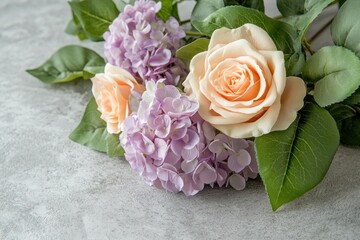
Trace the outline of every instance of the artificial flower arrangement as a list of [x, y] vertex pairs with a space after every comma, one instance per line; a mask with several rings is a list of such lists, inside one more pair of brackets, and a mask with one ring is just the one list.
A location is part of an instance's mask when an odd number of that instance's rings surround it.
[[[275, 19], [265, 16], [263, 0], [197, 0], [190, 20], [180, 21], [178, 10], [179, 0], [129, 0], [70, 0], [72, 18], [65, 31], [76, 36], [81, 40], [103, 41], [105, 59], [90, 49], [79, 46], [64, 46], [41, 66], [28, 72], [47, 84], [63, 83], [79, 79], [91, 79], [93, 97], [88, 104], [80, 124], [70, 135], [69, 139], [114, 157], [125, 157], [132, 169], [140, 175], [150, 185], [172, 192], [182, 192], [189, 197], [203, 190], [205, 185], [216, 186], [230, 186], [238, 190], [244, 189], [247, 180], [256, 178], [259, 174], [265, 186], [273, 210], [297, 198], [313, 188], [324, 178], [340, 143], [356, 146], [360, 144], [360, 19], [356, 17], [360, 4], [358, 0], [337, 1], [329, 0], [277, 0], [278, 9], [283, 15]], [[341, 7], [330, 28], [335, 46], [325, 46], [315, 53], [306, 39], [307, 28], [327, 6], [338, 3]]]

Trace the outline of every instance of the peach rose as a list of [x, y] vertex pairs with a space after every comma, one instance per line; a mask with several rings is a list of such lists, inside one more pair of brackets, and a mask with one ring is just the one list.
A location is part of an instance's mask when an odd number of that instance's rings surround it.
[[110, 133], [120, 133], [120, 127], [123, 122], [129, 115], [132, 111], [130, 105], [131, 92], [134, 91], [141, 93], [145, 90], [144, 86], [138, 83], [132, 75], [124, 69], [108, 64], [106, 64], [104, 73], [96, 74], [91, 80], [93, 84], [92, 91], [98, 106], [98, 109], [101, 113], [101, 117], [107, 124], [107, 131]]
[[286, 77], [286, 73], [283, 52], [277, 50], [275, 44], [267, 33], [262, 29], [252, 24], [246, 24], [241, 27], [233, 30], [222, 28], [214, 31], [209, 44], [208, 51], [200, 53], [193, 57], [190, 64], [190, 72], [184, 83], [186, 93], [195, 97], [200, 104], [199, 113], [203, 118], [223, 133], [234, 138], [241, 138], [256, 137], [274, 131], [287, 129], [297, 116], [297, 111], [303, 107], [303, 100], [306, 94], [306, 88], [302, 79], [295, 77]]

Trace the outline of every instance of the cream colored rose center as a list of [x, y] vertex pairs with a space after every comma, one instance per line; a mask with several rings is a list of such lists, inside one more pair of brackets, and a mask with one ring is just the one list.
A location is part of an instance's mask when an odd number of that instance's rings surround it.
[[260, 90], [260, 79], [259, 74], [255, 68], [237, 59], [231, 59], [220, 63], [214, 68], [210, 75], [209, 82], [220, 96], [225, 100], [233, 102], [236, 101], [248, 101], [254, 99], [258, 94]]

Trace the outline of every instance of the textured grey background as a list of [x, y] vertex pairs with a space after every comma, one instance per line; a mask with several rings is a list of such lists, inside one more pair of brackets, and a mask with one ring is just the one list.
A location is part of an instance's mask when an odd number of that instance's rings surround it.
[[90, 83], [81, 81], [65, 85], [51, 86], [45, 85], [25, 73], [25, 69], [37, 66], [61, 46], [68, 44], [81, 44], [92, 47], [101, 52], [101, 44], [82, 43], [62, 32], [70, 16], [66, 1], [55, 0], [1, 0], [0, 5], [0, 161], [0, 239], [224, 239], [358, 239], [360, 232], [360, 150], [341, 147], [338, 152], [325, 180], [314, 190], [275, 213], [272, 212], [261, 181], [252, 181], [246, 190], [239, 192], [232, 189], [207, 189], [194, 197], [186, 197], [181, 194], [172, 194], [149, 187], [133, 172], [125, 161], [111, 158], [69, 141], [67, 136], [79, 121], [89, 98]]

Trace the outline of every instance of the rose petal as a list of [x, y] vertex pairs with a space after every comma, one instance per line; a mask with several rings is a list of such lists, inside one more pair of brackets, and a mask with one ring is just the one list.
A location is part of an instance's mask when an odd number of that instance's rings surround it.
[[242, 138], [257, 137], [269, 133], [272, 129], [279, 115], [280, 109], [280, 98], [265, 112], [263, 116], [254, 122], [242, 123], [230, 125], [213, 124], [214, 127], [225, 134], [233, 138]]
[[256, 49], [261, 50], [277, 50], [275, 45], [273, 41], [270, 37], [268, 33], [261, 28], [255, 25], [251, 24], [245, 24], [241, 27], [236, 29], [232, 29], [222, 28], [215, 30], [212, 35], [211, 38], [208, 49], [210, 50], [219, 44], [227, 44], [236, 40], [241, 39], [245, 39], [251, 43]]
[[306, 95], [306, 88], [305, 84], [303, 80], [297, 77], [287, 77], [287, 81], [285, 89], [281, 98], [281, 109], [277, 121], [272, 129], [273, 131], [284, 130], [288, 128], [292, 122], [296, 119], [298, 111], [303, 107], [304, 103], [303, 99]]

